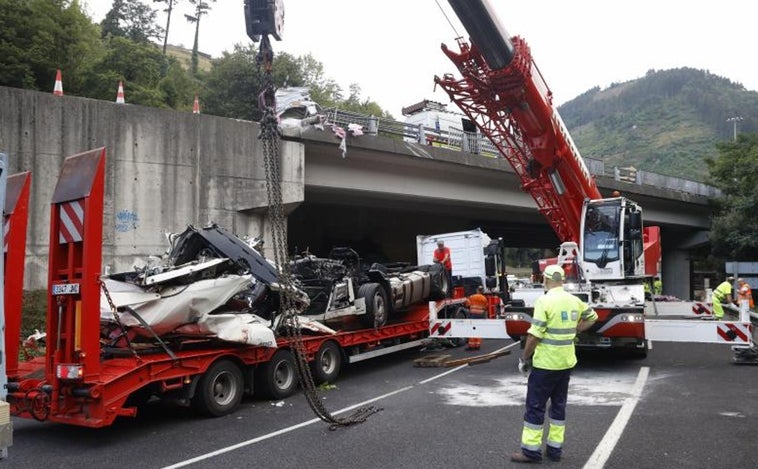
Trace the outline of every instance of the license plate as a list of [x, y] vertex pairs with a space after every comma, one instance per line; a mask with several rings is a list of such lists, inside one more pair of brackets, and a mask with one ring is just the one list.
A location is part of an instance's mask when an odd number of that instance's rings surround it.
[[52, 287], [52, 295], [68, 295], [79, 294], [80, 290], [80, 284], [76, 283], [71, 283], [67, 284], [54, 284]]

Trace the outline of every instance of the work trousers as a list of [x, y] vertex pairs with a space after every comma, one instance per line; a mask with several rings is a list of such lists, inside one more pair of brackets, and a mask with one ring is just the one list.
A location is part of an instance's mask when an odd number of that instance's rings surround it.
[[452, 299], [453, 295], [454, 288], [453, 281], [452, 270], [444, 269], [448, 282], [448, 292], [447, 297]]
[[713, 315], [715, 319], [719, 320], [723, 319], [724, 315], [724, 310], [721, 301], [717, 299], [714, 296], [713, 303]]
[[571, 369], [563, 370], [548, 370], [533, 368], [529, 377], [521, 445], [522, 451], [525, 455], [535, 460], [542, 460], [542, 454], [541, 449], [544, 430], [544, 420], [547, 402], [550, 399], [549, 415], [550, 419], [546, 448], [547, 454], [551, 459], [559, 459], [562, 453], [565, 431], [565, 414]]
[[[467, 344], [469, 349], [476, 350], [480, 349], [482, 342], [482, 337], [468, 337]], [[484, 313], [477, 313], [471, 312], [469, 317], [473, 319], [484, 319], [485, 317]]]

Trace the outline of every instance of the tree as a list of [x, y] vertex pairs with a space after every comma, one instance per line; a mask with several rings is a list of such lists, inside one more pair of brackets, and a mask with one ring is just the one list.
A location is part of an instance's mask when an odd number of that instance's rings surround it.
[[[209, 3], [204, 0], [190, 0], [190, 3], [195, 6], [195, 16], [185, 15], [186, 19], [191, 23], [195, 23], [195, 33], [191, 63], [191, 70], [194, 75], [197, 75], [198, 69], [199, 39], [200, 20], [203, 15], [207, 14], [210, 9]], [[214, 3], [217, 0], [208, 0]]]
[[156, 24], [156, 11], [137, 0], [113, 0], [112, 8], [108, 12], [101, 24], [102, 34], [103, 39], [109, 36], [120, 37], [126, 37], [137, 42], [148, 42], [153, 39], [160, 39], [163, 35], [163, 29]]
[[257, 50], [254, 44], [244, 46], [237, 44], [232, 53], [224, 52], [222, 57], [213, 61], [212, 68], [207, 77], [202, 95], [204, 106], [204, 113], [227, 117], [250, 120], [256, 120], [260, 118], [257, 99], [260, 89], [261, 77], [255, 62]]
[[88, 78], [88, 96], [99, 99], [111, 101], [115, 99], [117, 81], [124, 81], [126, 99], [131, 103], [159, 107], [166, 107], [165, 96], [161, 86], [163, 78], [162, 71], [165, 67], [165, 59], [158, 47], [152, 43], [136, 42], [124, 37], [110, 37], [106, 43], [106, 51], [102, 58], [93, 65], [93, 71]]
[[758, 260], [758, 220], [755, 216], [755, 208], [758, 204], [758, 134], [739, 134], [737, 141], [720, 143], [716, 145], [719, 153], [716, 159], [707, 160], [711, 182], [722, 191], [722, 196], [715, 200], [716, 214], [713, 219], [711, 231], [711, 240], [714, 254], [736, 261], [751, 261]]
[[164, 10], [167, 14], [166, 26], [164, 32], [163, 53], [164, 57], [166, 55], [167, 43], [170, 25], [172, 13], [174, 6], [181, 0], [153, 0], [153, 2], [166, 3], [168, 7]]
[[84, 91], [83, 84], [91, 64], [102, 54], [102, 47], [98, 38], [99, 32], [76, 0], [0, 0], [0, 85], [37, 89], [51, 90], [54, 83], [56, 69], [63, 69], [66, 93], [80, 94]]
[[346, 100], [336, 103], [342, 109], [366, 115], [372, 115], [384, 118], [392, 118], [391, 114], [383, 109], [375, 102], [368, 99], [364, 100], [361, 96], [361, 87], [356, 83], [350, 84], [350, 95]]

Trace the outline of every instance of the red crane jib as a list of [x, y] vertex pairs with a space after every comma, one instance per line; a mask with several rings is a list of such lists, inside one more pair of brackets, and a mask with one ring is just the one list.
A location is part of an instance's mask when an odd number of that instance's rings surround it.
[[522, 189], [532, 196], [541, 212], [548, 220], [561, 242], [570, 241], [579, 242], [582, 206], [585, 199], [598, 199], [602, 197], [552, 102], [552, 94], [532, 58], [529, 47], [522, 38], [516, 36], [510, 39], [514, 50], [513, 58], [504, 68], [492, 70], [477, 47], [459, 38], [459, 53], [450, 50], [443, 44], [442, 49], [460, 71], [462, 78], [457, 80], [451, 75], [435, 77], [435, 81], [496, 147], [513, 168], [521, 181]]

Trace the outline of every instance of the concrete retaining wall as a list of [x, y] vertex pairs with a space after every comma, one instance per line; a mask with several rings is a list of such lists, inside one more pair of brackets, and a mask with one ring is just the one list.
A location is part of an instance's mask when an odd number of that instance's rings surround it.
[[[189, 224], [200, 226], [212, 221], [239, 234], [270, 238], [266, 221], [267, 200], [264, 169], [257, 123], [132, 105], [120, 105], [109, 102], [0, 87], [0, 152], [8, 154], [10, 174], [27, 170], [32, 171], [32, 182], [25, 282], [26, 289], [42, 288], [46, 286], [51, 197], [65, 157], [102, 146], [106, 147], [106, 186], [103, 241], [104, 270], [119, 271], [128, 270], [136, 260], [150, 254], [161, 254], [166, 248], [165, 233], [181, 231]], [[304, 149], [301, 143], [281, 141], [281, 164], [284, 202], [294, 206], [304, 200]]]

